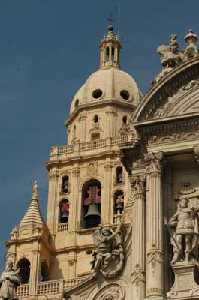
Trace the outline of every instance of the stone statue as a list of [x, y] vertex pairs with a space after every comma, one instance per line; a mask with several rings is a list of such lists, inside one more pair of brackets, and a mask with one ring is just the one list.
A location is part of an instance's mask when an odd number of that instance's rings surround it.
[[110, 278], [115, 276], [120, 273], [123, 268], [124, 264], [124, 258], [123, 241], [123, 237], [121, 229], [123, 224], [119, 224], [115, 232], [112, 229], [100, 226], [94, 233], [94, 243], [96, 247], [96, 251], [93, 251], [93, 256], [92, 267], [96, 273], [101, 272], [106, 278]]
[[193, 262], [197, 262], [198, 258], [198, 240], [199, 236], [198, 219], [198, 209], [189, 207], [189, 199], [184, 195], [179, 199], [179, 203], [177, 211], [171, 218], [169, 222], [169, 226], [171, 235], [171, 243], [173, 247], [173, 253], [172, 265], [179, 261], [188, 262], [186, 263]]
[[17, 285], [19, 285], [20, 281], [19, 276], [19, 270], [14, 269], [14, 266], [12, 261], [8, 261], [6, 264], [5, 271], [2, 272], [0, 280], [1, 287], [0, 292], [0, 299], [6, 299], [11, 300], [16, 299], [16, 293], [15, 293]]

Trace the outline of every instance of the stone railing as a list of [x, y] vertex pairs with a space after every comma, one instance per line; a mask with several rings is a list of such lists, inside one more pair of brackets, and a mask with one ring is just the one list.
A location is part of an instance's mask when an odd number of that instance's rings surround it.
[[23, 284], [17, 287], [17, 291], [16, 292], [17, 296], [24, 297], [29, 296], [29, 284]]
[[[36, 292], [33, 296], [38, 295], [36, 296], [45, 295], [62, 294], [64, 290], [69, 290], [72, 288], [77, 286], [83, 282], [88, 278], [88, 274], [87, 276], [78, 277], [73, 279], [67, 280], [52, 280], [38, 283], [36, 288]], [[17, 288], [17, 296], [19, 299], [27, 297], [31, 295], [30, 291], [29, 284], [23, 284], [18, 287]]]
[[68, 229], [68, 223], [59, 223], [58, 226], [58, 232], [61, 232], [69, 230]]
[[57, 294], [62, 293], [64, 284], [63, 285], [63, 280], [53, 280], [44, 282], [38, 284], [37, 289], [37, 295], [52, 294]]
[[61, 156], [68, 156], [68, 155], [76, 152], [89, 151], [111, 147], [115, 145], [121, 145], [125, 143], [130, 142], [134, 139], [132, 135], [122, 135], [124, 136], [115, 137], [111, 138], [101, 139], [93, 141], [81, 143], [77, 143], [72, 145], [56, 146], [52, 146], [50, 153], [50, 158], [51, 160], [56, 159]]

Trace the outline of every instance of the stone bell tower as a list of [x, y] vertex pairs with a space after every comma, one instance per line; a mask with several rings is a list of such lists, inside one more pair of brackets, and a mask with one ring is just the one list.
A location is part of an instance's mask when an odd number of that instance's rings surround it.
[[52, 147], [49, 160], [47, 166], [49, 174], [49, 187], [47, 221], [48, 227], [54, 239], [57, 254], [56, 258], [59, 263], [53, 270], [53, 274], [57, 274], [56, 267], [61, 268], [64, 278], [71, 278], [88, 273], [90, 268], [89, 263], [91, 256], [87, 254], [93, 248], [92, 234], [94, 229], [100, 224], [111, 226], [118, 223], [124, 211], [124, 207], [127, 203], [129, 198], [127, 174], [120, 160], [119, 153], [119, 145], [125, 141], [130, 141], [132, 134], [129, 123], [130, 116], [140, 101], [141, 94], [134, 79], [128, 74], [120, 69], [120, 57], [121, 43], [112, 26], [108, 26], [108, 30], [99, 47], [99, 55], [100, 61], [98, 70], [90, 75], [81, 88], [77, 91], [72, 99], [70, 113], [65, 124], [67, 129], [68, 144], [63, 146], [56, 146]]

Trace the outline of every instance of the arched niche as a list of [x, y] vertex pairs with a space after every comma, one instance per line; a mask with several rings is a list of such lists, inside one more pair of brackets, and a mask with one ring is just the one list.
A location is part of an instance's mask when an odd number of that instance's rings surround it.
[[82, 190], [82, 221], [81, 223], [83, 228], [92, 228], [98, 226], [101, 222], [101, 182], [95, 179], [92, 179], [84, 183]]
[[21, 284], [25, 284], [29, 282], [30, 276], [30, 266], [31, 266], [30, 262], [27, 258], [23, 258], [19, 260], [17, 264], [17, 268], [19, 269], [19, 273]]
[[59, 203], [59, 223], [68, 223], [69, 213], [69, 203], [68, 199], [62, 199]]

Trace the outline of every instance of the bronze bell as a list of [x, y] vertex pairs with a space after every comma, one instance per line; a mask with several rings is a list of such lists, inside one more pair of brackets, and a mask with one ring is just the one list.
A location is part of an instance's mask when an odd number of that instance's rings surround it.
[[86, 228], [89, 228], [98, 226], [99, 223], [100, 225], [101, 219], [101, 215], [98, 209], [97, 204], [93, 203], [90, 203], [89, 206], [88, 210], [84, 217], [85, 219], [86, 224]]

